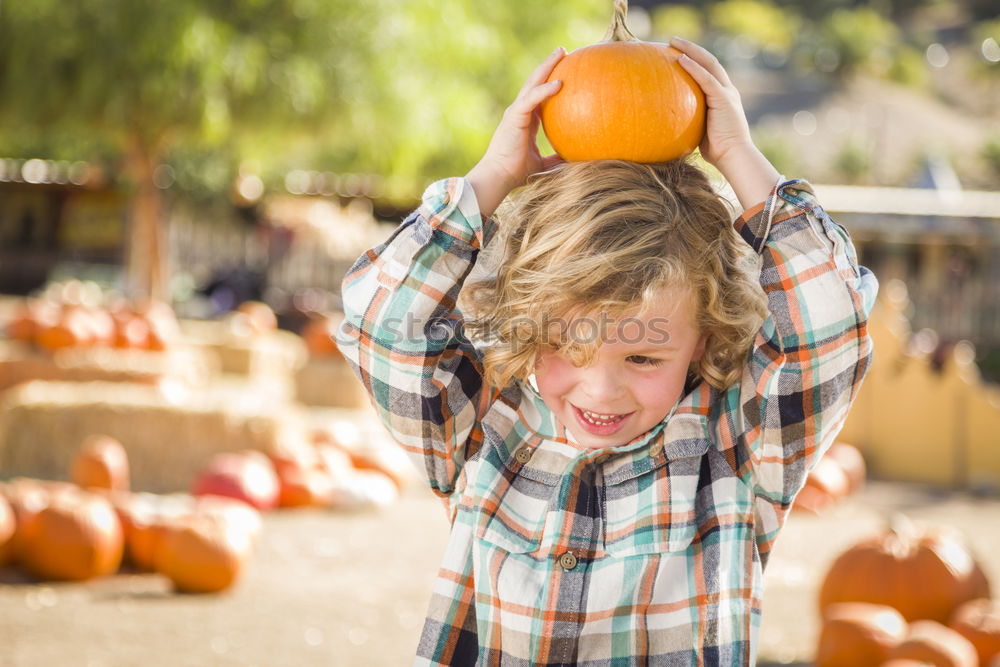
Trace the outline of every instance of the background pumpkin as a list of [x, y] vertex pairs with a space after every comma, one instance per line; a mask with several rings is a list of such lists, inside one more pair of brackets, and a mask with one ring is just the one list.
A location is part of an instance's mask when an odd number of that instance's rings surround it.
[[948, 528], [938, 527], [918, 531], [900, 516], [887, 530], [848, 549], [834, 561], [821, 586], [819, 600], [821, 610], [836, 602], [860, 601], [886, 605], [896, 608], [909, 621], [928, 618], [945, 624], [955, 609], [968, 600], [989, 596], [989, 585], [981, 568], [958, 533]]
[[253, 450], [239, 453], [221, 453], [212, 458], [208, 465], [196, 479], [192, 493], [197, 496], [204, 495], [217, 495], [236, 499], [242, 501], [259, 510], [271, 509], [277, 506], [279, 499], [280, 485], [272, 463], [264, 454]]
[[129, 467], [126, 451], [119, 441], [109, 436], [97, 434], [87, 438], [82, 445], [73, 462], [71, 476], [74, 482], [84, 488], [90, 487], [113, 490], [129, 490]]
[[990, 665], [992, 661], [1000, 656], [1000, 601], [985, 599], [977, 599], [964, 604], [956, 610], [949, 624], [951, 628], [971, 641], [976, 648], [981, 666]]
[[890, 607], [865, 603], [840, 603], [828, 607], [825, 612], [815, 659], [817, 667], [877, 667], [887, 660], [891, 651], [905, 638], [907, 629], [906, 621], [899, 612]]
[[184, 592], [205, 593], [221, 591], [231, 586], [243, 571], [251, 549], [251, 538], [245, 531], [239, 530], [216, 515], [199, 515], [180, 525], [168, 528], [164, 533], [157, 547], [155, 558], [155, 570], [168, 577], [177, 589]]
[[48, 505], [35, 516], [25, 539], [20, 556], [22, 567], [37, 578], [61, 580], [83, 580], [112, 573], [118, 569], [123, 555], [123, 533], [118, 517], [109, 501], [101, 496], [81, 491], [57, 493], [50, 496]]
[[0, 496], [0, 567], [4, 566], [10, 556], [9, 549], [9, 544], [15, 532], [16, 524], [16, 520], [13, 509], [5, 497]]
[[627, 0], [616, 0], [613, 19], [603, 42], [578, 49], [568, 54], [556, 65], [548, 80], [563, 81], [560, 91], [541, 104], [540, 115], [545, 134], [559, 155], [569, 161], [620, 159], [647, 163], [667, 161], [687, 155], [699, 145], [704, 135], [706, 107], [703, 93], [698, 85], [677, 62], [680, 52], [665, 44], [639, 41], [626, 27]]
[[923, 620], [911, 623], [906, 639], [891, 651], [890, 659], [907, 659], [928, 662], [937, 667], [976, 667], [979, 663], [974, 646], [965, 638], [953, 630], [935, 621]]

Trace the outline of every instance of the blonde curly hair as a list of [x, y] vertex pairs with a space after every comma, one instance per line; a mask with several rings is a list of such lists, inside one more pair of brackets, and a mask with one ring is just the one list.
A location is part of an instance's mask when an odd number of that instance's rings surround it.
[[644, 311], [663, 287], [681, 288], [694, 299], [695, 322], [700, 332], [708, 334], [704, 355], [690, 365], [689, 380], [700, 378], [722, 390], [737, 380], [753, 339], [767, 313], [766, 298], [757, 280], [757, 256], [733, 229], [731, 210], [700, 169], [682, 159], [654, 165], [615, 160], [566, 163], [532, 178], [495, 216], [501, 248], [494, 275], [468, 281], [459, 298], [468, 334], [486, 343], [483, 361], [485, 380], [496, 388], [523, 381], [534, 372], [537, 355], [544, 347], [561, 349], [576, 366], [588, 365], [596, 355], [600, 340], [567, 343], [565, 339], [548, 340], [549, 332], [527, 323], [541, 323], [577, 312], [603, 312], [615, 320], [636, 309]]

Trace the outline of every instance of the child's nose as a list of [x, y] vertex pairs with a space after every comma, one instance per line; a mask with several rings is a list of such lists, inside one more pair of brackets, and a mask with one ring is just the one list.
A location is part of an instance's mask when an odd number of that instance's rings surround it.
[[583, 392], [594, 404], [594, 408], [602, 408], [606, 406], [613, 406], [614, 402], [618, 401], [624, 396], [625, 388], [620, 376], [612, 368], [601, 366], [593, 366], [583, 370], [582, 380]]

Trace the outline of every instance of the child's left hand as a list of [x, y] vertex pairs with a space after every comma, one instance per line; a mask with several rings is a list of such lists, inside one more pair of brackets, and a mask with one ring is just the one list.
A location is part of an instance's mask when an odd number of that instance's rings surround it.
[[701, 153], [705, 160], [717, 168], [726, 161], [727, 156], [748, 148], [753, 148], [753, 142], [739, 92], [716, 57], [703, 47], [678, 37], [672, 37], [669, 44], [683, 53], [678, 62], [700, 86], [706, 98], [707, 114], [706, 134], [700, 147]]
[[710, 164], [718, 169], [730, 184], [744, 207], [749, 207], [767, 196], [779, 176], [777, 171], [754, 144], [739, 93], [717, 58], [704, 48], [690, 41], [675, 37], [670, 40], [670, 45], [683, 53], [678, 61], [702, 89], [706, 99], [707, 112], [706, 133], [700, 147], [702, 157]]

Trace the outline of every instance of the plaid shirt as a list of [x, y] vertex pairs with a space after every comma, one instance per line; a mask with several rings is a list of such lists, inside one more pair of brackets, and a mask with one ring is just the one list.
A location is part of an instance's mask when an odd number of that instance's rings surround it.
[[583, 450], [545, 405], [531, 382], [496, 389], [483, 383], [481, 353], [465, 336], [456, 300], [467, 275], [494, 233], [494, 221], [481, 219], [473, 190], [464, 179], [452, 178], [430, 185], [419, 209], [404, 220], [388, 239], [359, 258], [343, 281], [345, 320], [336, 342], [369, 393], [384, 425], [426, 472], [431, 488], [449, 503], [452, 528], [414, 663], [422, 665], [753, 665], [761, 616], [762, 571], [785, 517], [808, 472], [838, 434], [873, 356], [866, 323], [879, 286], [873, 273], [858, 264], [850, 235], [822, 210], [807, 182], [787, 181], [734, 222], [736, 231], [762, 258], [760, 280], [771, 310], [747, 355], [741, 380], [723, 392], [703, 382], [688, 387], [663, 422], [630, 443], [605, 450]]

